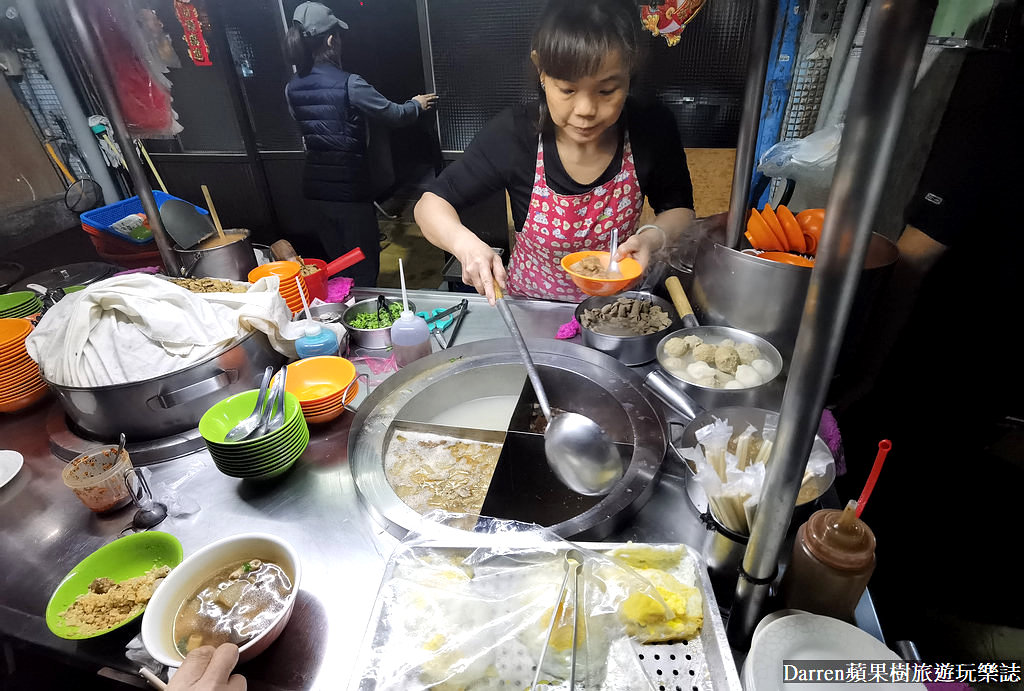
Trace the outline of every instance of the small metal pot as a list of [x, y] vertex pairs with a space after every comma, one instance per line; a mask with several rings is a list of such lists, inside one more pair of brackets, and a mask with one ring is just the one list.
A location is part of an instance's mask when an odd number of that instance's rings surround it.
[[[349, 321], [357, 315], [375, 313], [377, 309], [377, 298], [371, 298], [357, 302], [345, 310], [342, 321], [351, 336], [352, 345], [369, 349], [384, 349], [392, 346], [390, 326], [376, 329], [361, 329], [352, 327]], [[388, 299], [386, 304], [402, 304], [402, 300]], [[414, 303], [410, 300], [407, 307], [414, 312], [416, 311]]]
[[[646, 291], [626, 291], [610, 296], [597, 296], [586, 299], [577, 306], [574, 316], [581, 325], [580, 330], [583, 344], [612, 356], [628, 366], [633, 366], [645, 364], [655, 359], [659, 342], [667, 331], [680, 328], [681, 323], [675, 311], [669, 302]], [[619, 298], [628, 298], [648, 301], [660, 307], [672, 317], [672, 324], [664, 330], [652, 334], [633, 336], [617, 336], [598, 333], [582, 325], [581, 316], [585, 310], [599, 308], [614, 302]]]
[[[780, 381], [780, 375], [784, 367], [784, 362], [780, 353], [771, 343], [757, 335], [741, 330], [723, 326], [700, 326], [678, 330], [663, 336], [657, 345], [657, 357], [662, 369], [672, 384], [687, 394], [703, 408], [713, 408], [725, 406], [757, 406], [766, 407], [775, 405], [779, 387], [776, 382]], [[716, 343], [726, 339], [732, 339], [736, 344], [747, 343], [756, 346], [764, 358], [771, 363], [775, 372], [773, 378], [758, 386], [739, 389], [726, 389], [705, 387], [684, 379], [665, 366], [666, 355], [665, 344], [672, 338], [682, 338], [690, 335], [696, 335], [706, 342]]]
[[[696, 431], [713, 423], [716, 418], [727, 421], [737, 434], [751, 425], [761, 432], [768, 425], [777, 424], [779, 414], [774, 410], [752, 407], [732, 406], [703, 411], [686, 425], [671, 424], [669, 446], [689, 472], [693, 473], [695, 468], [679, 454], [679, 450], [698, 446]], [[824, 475], [809, 481], [803, 497], [798, 496], [793, 521], [797, 525], [807, 519], [815, 509], [815, 502], [833, 485], [836, 475], [836, 467], [834, 461], [828, 468]], [[701, 512], [707, 511], [707, 499], [698, 483], [688, 483], [687, 491], [694, 506]], [[811, 451], [832, 455], [827, 443], [816, 433]]]
[[174, 251], [180, 258], [183, 276], [198, 278], [206, 277], [247, 281], [249, 272], [257, 266], [256, 256], [251, 243], [249, 230], [244, 229], [225, 230], [225, 236], [238, 236], [231, 243], [205, 249], [195, 248], [187, 250], [174, 246]]

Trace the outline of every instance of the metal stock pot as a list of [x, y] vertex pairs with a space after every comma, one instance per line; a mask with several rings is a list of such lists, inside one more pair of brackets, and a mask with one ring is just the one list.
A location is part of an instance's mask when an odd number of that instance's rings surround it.
[[139, 382], [99, 387], [71, 387], [48, 382], [74, 426], [91, 438], [101, 441], [115, 441], [122, 432], [132, 442], [155, 439], [179, 433], [194, 428], [205, 411], [216, 402], [230, 395], [257, 387], [266, 366], [280, 366], [286, 358], [272, 348], [266, 334], [254, 330], [240, 340], [202, 361], [184, 369]]

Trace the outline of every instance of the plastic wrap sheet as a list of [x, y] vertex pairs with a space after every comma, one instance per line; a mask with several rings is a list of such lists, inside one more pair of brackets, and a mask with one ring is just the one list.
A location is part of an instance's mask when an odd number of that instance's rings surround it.
[[[561, 606], [556, 606], [566, 572], [566, 550], [575, 549], [582, 553], [576, 672], [577, 689], [711, 689], [713, 676], [727, 681], [737, 678], [715, 603], [697, 554], [683, 545], [614, 545], [570, 543], [537, 526], [496, 519], [433, 512], [430, 518], [468, 530], [466, 545], [439, 544], [422, 534], [410, 534], [392, 554], [380, 589], [351, 689], [434, 689], [475, 691], [487, 689], [530, 689], [540, 657], [545, 654], [538, 685], [551, 689], [568, 689], [575, 591], [571, 577]], [[715, 647], [710, 667], [705, 656], [706, 644]]]

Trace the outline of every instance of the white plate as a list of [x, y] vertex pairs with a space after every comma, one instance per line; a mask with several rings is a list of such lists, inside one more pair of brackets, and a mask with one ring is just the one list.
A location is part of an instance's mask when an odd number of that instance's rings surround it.
[[11, 450], [0, 450], [0, 487], [6, 485], [10, 480], [14, 478], [23, 466], [23, 456], [18, 452]]
[[[757, 634], [744, 666], [743, 679], [745, 691], [782, 691], [787, 688], [796, 691], [835, 691], [842, 688], [892, 688], [892, 684], [844, 683], [817, 684], [813, 683], [782, 683], [782, 660], [901, 661], [900, 657], [871, 635], [852, 625], [830, 617], [802, 613], [783, 617], [769, 623]], [[899, 684], [901, 691], [925, 690], [924, 684]]]

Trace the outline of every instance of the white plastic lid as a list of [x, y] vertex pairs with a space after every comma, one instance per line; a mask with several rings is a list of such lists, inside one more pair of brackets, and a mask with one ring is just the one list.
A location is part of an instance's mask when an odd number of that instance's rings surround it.
[[401, 315], [400, 319], [403, 321], [410, 321], [416, 318], [415, 313], [411, 310], [404, 310]]
[[307, 336], [313, 336], [317, 335], [321, 333], [323, 327], [321, 325], [314, 323], [310, 323], [305, 326], [304, 334]]

